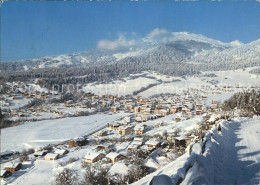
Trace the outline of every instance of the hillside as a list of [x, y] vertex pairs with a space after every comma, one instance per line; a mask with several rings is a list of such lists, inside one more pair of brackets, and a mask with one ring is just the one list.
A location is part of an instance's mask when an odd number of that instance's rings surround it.
[[[259, 145], [255, 144], [260, 140], [260, 134], [259, 117], [253, 118], [237, 118], [231, 122], [221, 122], [221, 133], [218, 132], [216, 128], [211, 129], [212, 137], [207, 137], [208, 141], [206, 145], [206, 149], [204, 153], [201, 153], [201, 149], [194, 147], [194, 151], [190, 156], [188, 152], [182, 156], [161, 169], [153, 173], [134, 183], [136, 185], [144, 185], [150, 182], [154, 176], [164, 174], [168, 176], [172, 179], [174, 185], [180, 177], [184, 179], [181, 184], [183, 185], [188, 184], [255, 184], [259, 183], [260, 162]], [[185, 169], [191, 164], [192, 166], [186, 174]]]

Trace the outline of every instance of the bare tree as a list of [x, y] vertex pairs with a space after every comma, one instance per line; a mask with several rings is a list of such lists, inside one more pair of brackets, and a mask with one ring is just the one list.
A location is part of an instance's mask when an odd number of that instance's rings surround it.
[[56, 177], [56, 185], [76, 185], [78, 184], [77, 175], [76, 171], [66, 168], [64, 168], [64, 170], [59, 173], [58, 174]]

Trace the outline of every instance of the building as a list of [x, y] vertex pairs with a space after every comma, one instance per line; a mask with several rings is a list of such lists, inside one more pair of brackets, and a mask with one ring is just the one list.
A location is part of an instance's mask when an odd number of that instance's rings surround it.
[[135, 122], [138, 123], [142, 123], [142, 118], [138, 116], [138, 117], [135, 118]]
[[167, 116], [168, 114], [169, 113], [165, 110], [161, 110], [161, 113], [163, 117]]
[[120, 126], [120, 124], [116, 123], [109, 123], [108, 126], [109, 129], [114, 130], [118, 130], [118, 129]]
[[117, 108], [115, 107], [111, 107], [111, 112], [117, 112]]
[[106, 155], [106, 159], [107, 158], [113, 163], [114, 163], [120, 160], [125, 158], [126, 157], [121, 154], [114, 152], [110, 152], [110, 153]]
[[142, 135], [144, 133], [145, 127], [144, 125], [136, 125], [134, 128], [134, 134], [137, 135]]
[[36, 157], [40, 157], [44, 156], [49, 152], [46, 150], [42, 150], [44, 151], [38, 151], [34, 152], [33, 156], [34, 155]]
[[120, 128], [119, 126], [118, 133], [118, 134], [123, 136], [128, 135], [130, 135], [132, 133], [133, 127], [131, 126], [121, 126]]
[[98, 145], [96, 148], [97, 151], [104, 150], [108, 149], [108, 145]]
[[106, 136], [107, 136], [107, 131], [100, 131], [98, 134], [99, 137]]
[[84, 158], [86, 163], [94, 163], [103, 159], [105, 156], [103, 153], [95, 152], [90, 152], [86, 154]]
[[148, 149], [157, 149], [160, 145], [160, 141], [158, 141], [154, 139], [151, 139], [149, 140], [145, 143]]
[[175, 114], [177, 112], [177, 108], [175, 107], [171, 107], [170, 109], [170, 113], [173, 114]]
[[47, 160], [54, 161], [52, 160], [57, 160], [59, 156], [59, 154], [53, 153], [47, 153], [49, 154], [45, 155], [44, 159]]
[[56, 149], [54, 153], [60, 155], [58, 156], [62, 156], [69, 153], [69, 151], [65, 149], [57, 149], [57, 151]]
[[4, 170], [9, 171], [13, 173], [21, 169], [22, 165], [22, 163], [16, 163], [8, 162], [10, 163], [6, 163], [4, 166]]
[[84, 146], [84, 145], [88, 144], [88, 140], [83, 137], [78, 137], [80, 138], [75, 138], [69, 141], [69, 148], [80, 146]]

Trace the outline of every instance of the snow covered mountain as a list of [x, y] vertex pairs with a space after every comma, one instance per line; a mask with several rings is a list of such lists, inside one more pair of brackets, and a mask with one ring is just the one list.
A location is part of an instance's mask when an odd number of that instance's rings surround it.
[[146, 36], [146, 37], [137, 39], [133, 41], [128, 41], [134, 44], [125, 45], [118, 48], [110, 49], [97, 49], [84, 52], [70, 54], [57, 56], [46, 57], [38, 59], [25, 60], [14, 62], [8, 62], [0, 64], [1, 71], [28, 71], [34, 69], [52, 68], [59, 67], [66, 68], [83, 67], [87, 67], [105, 65], [128, 61], [147, 63], [175, 63], [179, 62], [194, 63], [226, 62], [237, 62], [244, 61], [252, 62], [259, 61], [260, 55], [260, 39], [247, 44], [244, 44], [238, 41], [234, 41], [230, 43], [223, 43], [223, 42], [208, 38], [202, 35], [195, 34], [184, 32], [168, 32], [166, 33], [157, 35], [155, 34]]

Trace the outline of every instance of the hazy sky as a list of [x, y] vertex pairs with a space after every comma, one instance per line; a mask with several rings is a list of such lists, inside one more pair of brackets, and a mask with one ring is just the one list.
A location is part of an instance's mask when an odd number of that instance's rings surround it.
[[172, 2], [174, 1], [130, 2], [119, 1], [111, 2], [52, 2], [48, 1], [34, 2], [4, 2], [1, 6], [1, 61], [11, 61], [25, 59], [37, 58], [52, 55], [67, 54], [96, 48], [100, 40], [114, 40], [123, 35], [126, 37], [144, 37], [156, 28], [163, 29], [172, 32], [184, 31], [188, 32], [201, 34], [211, 38], [227, 42], [238, 40], [245, 43], [260, 39], [260, 3], [255, 1], [239, 2]]

